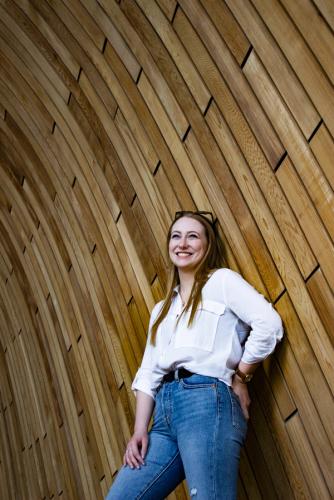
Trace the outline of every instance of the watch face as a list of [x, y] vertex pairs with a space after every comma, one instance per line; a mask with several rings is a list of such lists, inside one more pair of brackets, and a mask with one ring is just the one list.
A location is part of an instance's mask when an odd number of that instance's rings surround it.
[[253, 376], [253, 374], [247, 374], [243, 373], [239, 370], [236, 371], [236, 372], [238, 376], [239, 376], [243, 383], [247, 383], [251, 381]]

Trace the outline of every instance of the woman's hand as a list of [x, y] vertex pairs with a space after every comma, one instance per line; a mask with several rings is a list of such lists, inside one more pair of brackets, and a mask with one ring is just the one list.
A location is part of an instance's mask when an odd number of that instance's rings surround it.
[[125, 453], [123, 457], [123, 465], [128, 465], [132, 468], [140, 468], [141, 465], [145, 465], [144, 458], [146, 454], [148, 445], [148, 433], [146, 429], [142, 431], [135, 431], [133, 435], [128, 443]]
[[241, 407], [244, 415], [247, 420], [249, 420], [249, 410], [251, 402], [251, 401], [248, 390], [247, 384], [242, 383], [238, 378], [237, 376], [234, 376], [232, 382], [232, 388], [234, 392], [239, 398]]

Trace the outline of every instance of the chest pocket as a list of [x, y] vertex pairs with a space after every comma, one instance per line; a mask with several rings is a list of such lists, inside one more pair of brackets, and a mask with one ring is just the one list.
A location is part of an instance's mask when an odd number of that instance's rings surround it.
[[188, 325], [188, 321], [190, 313], [182, 317], [177, 328], [174, 345], [175, 348], [190, 347], [212, 352], [216, 336], [219, 319], [224, 313], [226, 308], [225, 304], [210, 300], [203, 300], [195, 315], [193, 323], [189, 328]]

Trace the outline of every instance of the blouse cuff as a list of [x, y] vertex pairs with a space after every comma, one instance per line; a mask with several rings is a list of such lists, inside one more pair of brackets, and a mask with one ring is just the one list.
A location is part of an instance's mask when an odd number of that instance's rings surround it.
[[131, 388], [135, 393], [136, 395], [136, 391], [139, 390], [147, 394], [153, 398], [155, 400], [156, 391], [152, 390], [151, 385], [151, 380], [144, 377], [144, 376], [137, 373], [137, 374], [132, 384]]

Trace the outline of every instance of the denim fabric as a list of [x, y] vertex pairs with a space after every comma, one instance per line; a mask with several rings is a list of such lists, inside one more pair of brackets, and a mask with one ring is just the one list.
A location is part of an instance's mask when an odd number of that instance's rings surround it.
[[163, 384], [157, 394], [153, 424], [150, 434], [149, 448], [145, 460], [146, 464], [139, 469], [132, 469], [128, 466], [122, 467], [105, 500], [163, 500], [185, 477], [188, 485], [190, 497], [195, 500], [235, 500], [237, 496], [237, 484], [240, 453], [247, 431], [247, 422], [243, 415], [238, 398], [229, 386], [213, 377], [194, 374], [190, 377]]

